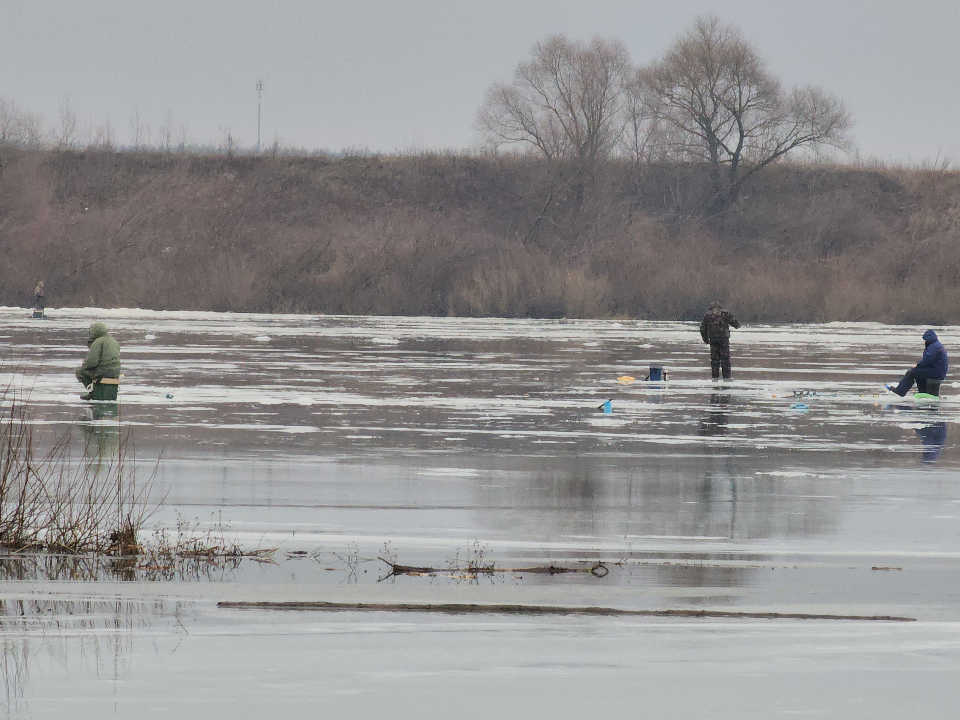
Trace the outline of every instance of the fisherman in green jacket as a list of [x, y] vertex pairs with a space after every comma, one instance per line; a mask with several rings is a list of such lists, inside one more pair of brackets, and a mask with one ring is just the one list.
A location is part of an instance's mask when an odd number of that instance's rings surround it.
[[[93, 381], [105, 378], [119, 378], [121, 373], [120, 356], [120, 347], [116, 340], [109, 334], [106, 325], [99, 321], [90, 325], [87, 344], [89, 348], [87, 355], [81, 366], [76, 369], [75, 374], [78, 380], [90, 391]], [[83, 399], [89, 399], [90, 392], [80, 397]]]

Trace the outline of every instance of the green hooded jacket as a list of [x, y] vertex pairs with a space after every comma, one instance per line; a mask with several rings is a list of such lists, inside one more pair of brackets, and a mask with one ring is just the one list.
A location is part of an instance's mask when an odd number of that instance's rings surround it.
[[90, 326], [88, 341], [89, 351], [81, 366], [81, 370], [96, 378], [118, 378], [121, 372], [120, 355], [120, 347], [116, 340], [108, 334], [107, 326], [101, 322], [95, 322]]

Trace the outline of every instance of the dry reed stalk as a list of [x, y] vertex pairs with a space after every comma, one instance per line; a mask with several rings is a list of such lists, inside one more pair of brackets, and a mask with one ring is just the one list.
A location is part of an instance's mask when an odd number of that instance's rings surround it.
[[152, 542], [143, 545], [139, 568], [172, 576], [176, 575], [183, 576], [187, 574], [188, 566], [192, 566], [195, 575], [201, 575], [203, 566], [219, 566], [237, 564], [242, 558], [270, 563], [277, 548], [264, 548], [244, 549], [236, 541], [228, 538], [229, 528], [223, 524], [222, 517], [212, 518], [205, 530], [199, 519], [188, 520], [178, 515], [177, 526], [171, 531], [159, 526], [155, 531]]
[[45, 456], [38, 458], [26, 400], [21, 389], [10, 386], [0, 396], [0, 406], [8, 407], [0, 424], [0, 547], [12, 550], [39, 549], [53, 552], [130, 554], [138, 552], [137, 536], [159, 504], [150, 501], [153, 477], [138, 485], [135, 464], [127, 455], [129, 435], [119, 442], [116, 456], [103, 454], [77, 463], [70, 457], [68, 437], [59, 438]]

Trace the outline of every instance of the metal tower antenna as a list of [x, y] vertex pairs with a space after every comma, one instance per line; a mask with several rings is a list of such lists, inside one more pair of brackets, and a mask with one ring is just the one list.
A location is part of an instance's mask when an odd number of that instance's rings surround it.
[[263, 83], [262, 79], [257, 81], [258, 105], [258, 117], [257, 140], [256, 150], [259, 156], [261, 146], [260, 142], [261, 132], [261, 104]]

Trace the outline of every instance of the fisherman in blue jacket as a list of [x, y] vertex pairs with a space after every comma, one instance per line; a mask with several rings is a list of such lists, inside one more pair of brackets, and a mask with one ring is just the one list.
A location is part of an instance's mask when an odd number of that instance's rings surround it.
[[946, 351], [933, 329], [928, 329], [922, 336], [926, 346], [922, 357], [915, 367], [908, 370], [897, 386], [889, 385], [885, 387], [903, 398], [916, 381], [918, 392], [939, 396], [940, 383], [946, 376], [948, 368], [948, 357]]

